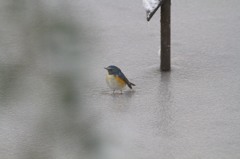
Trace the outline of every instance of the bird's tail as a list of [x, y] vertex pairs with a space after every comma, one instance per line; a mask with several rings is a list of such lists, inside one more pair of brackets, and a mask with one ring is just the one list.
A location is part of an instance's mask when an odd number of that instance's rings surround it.
[[130, 82], [127, 83], [127, 84], [130, 89], [132, 89], [132, 86], [136, 86], [136, 85]]

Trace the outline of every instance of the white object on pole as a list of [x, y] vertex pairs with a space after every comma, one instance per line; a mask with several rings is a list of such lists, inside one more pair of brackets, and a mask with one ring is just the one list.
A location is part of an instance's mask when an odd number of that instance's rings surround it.
[[154, 11], [159, 5], [163, 0], [143, 0], [143, 6], [145, 10], [147, 15], [147, 19], [148, 19], [151, 13], [154, 12]]

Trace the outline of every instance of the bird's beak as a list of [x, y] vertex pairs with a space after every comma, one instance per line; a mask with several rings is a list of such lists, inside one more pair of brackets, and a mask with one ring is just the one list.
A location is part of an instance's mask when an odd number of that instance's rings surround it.
[[104, 67], [104, 69], [108, 70], [108, 68]]

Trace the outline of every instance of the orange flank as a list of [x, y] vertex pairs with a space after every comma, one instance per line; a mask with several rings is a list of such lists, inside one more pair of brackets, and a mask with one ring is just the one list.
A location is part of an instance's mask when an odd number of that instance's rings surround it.
[[115, 78], [120, 87], [122, 88], [126, 86], [126, 82], [118, 76], [115, 76]]

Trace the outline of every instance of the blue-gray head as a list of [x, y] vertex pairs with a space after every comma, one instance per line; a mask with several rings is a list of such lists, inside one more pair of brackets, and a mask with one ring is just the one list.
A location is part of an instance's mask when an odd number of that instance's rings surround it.
[[117, 66], [111, 65], [105, 68], [108, 72], [110, 75], [116, 75], [120, 73], [121, 71]]

